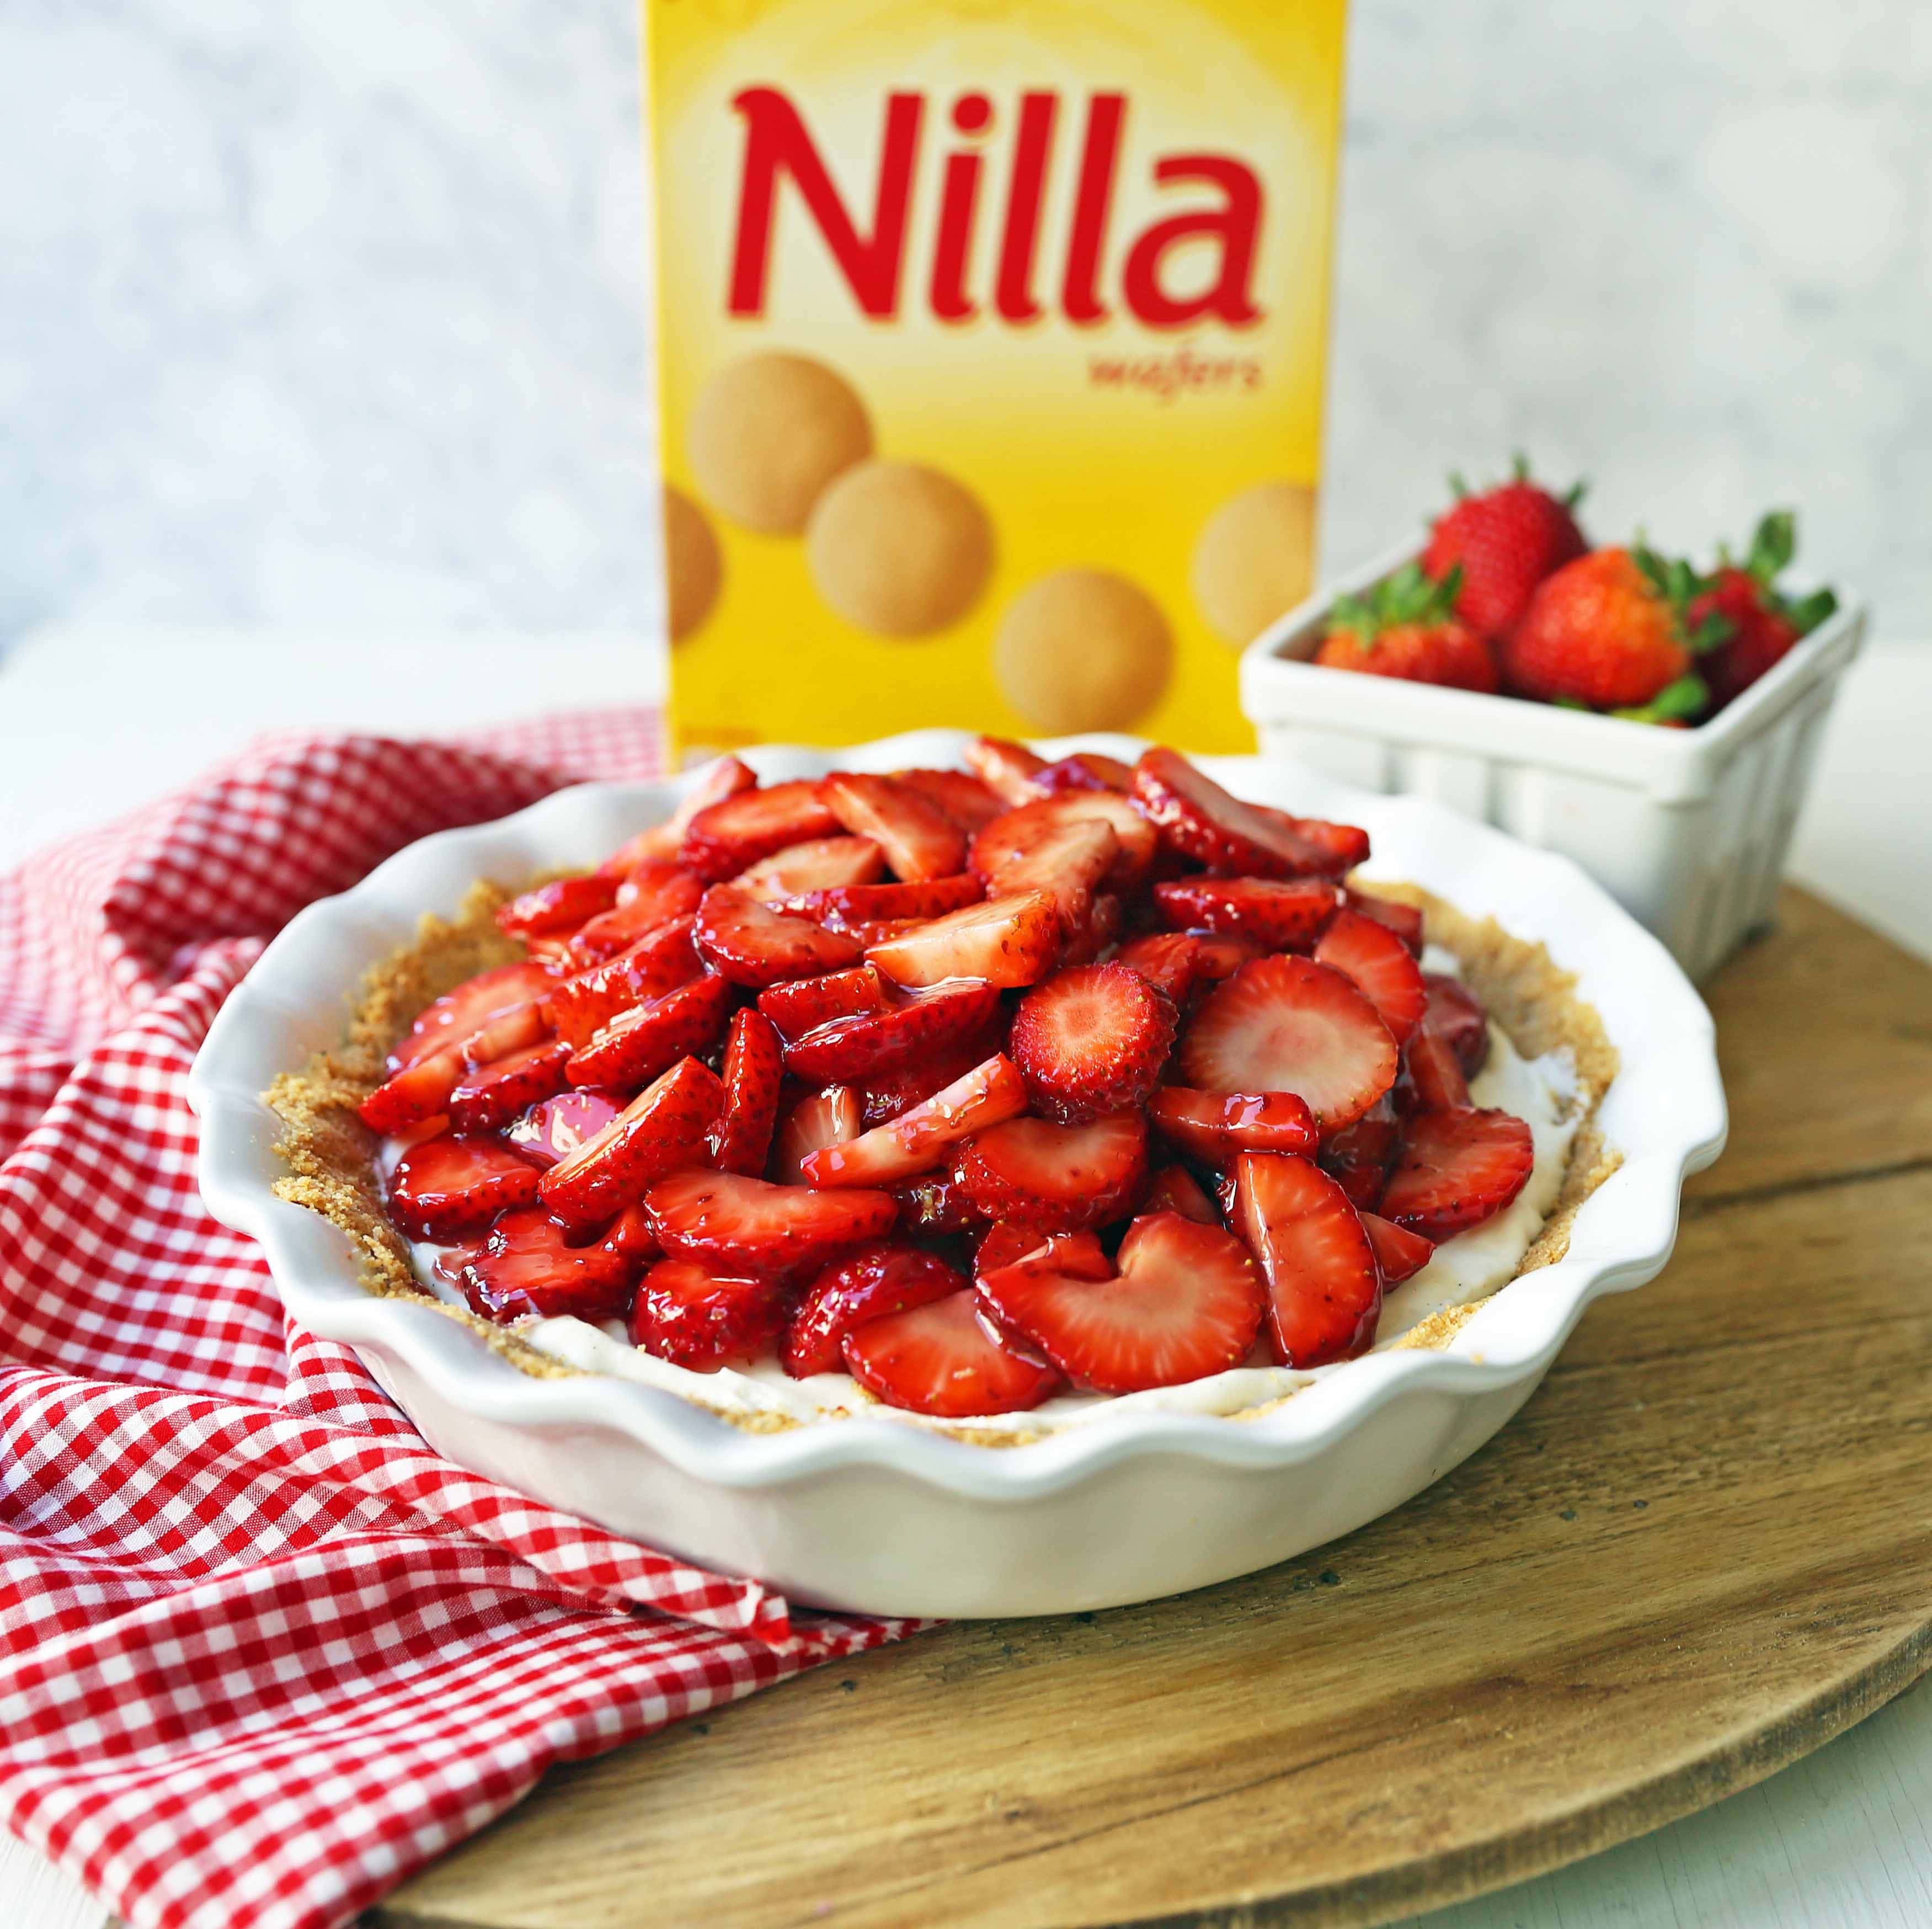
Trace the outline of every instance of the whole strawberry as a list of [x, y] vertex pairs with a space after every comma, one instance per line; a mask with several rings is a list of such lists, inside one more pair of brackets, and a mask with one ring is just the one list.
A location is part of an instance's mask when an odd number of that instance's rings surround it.
[[1706, 591], [1690, 604], [1692, 626], [1722, 630], [1722, 637], [1699, 664], [1717, 706], [1726, 704], [1766, 674], [1805, 635], [1836, 610], [1836, 596], [1827, 588], [1797, 602], [1781, 596], [1774, 580], [1793, 557], [1796, 547], [1795, 516], [1789, 511], [1774, 511], [1760, 521], [1742, 566], [1724, 556]]
[[1338, 597], [1330, 612], [1328, 631], [1316, 652], [1316, 662], [1329, 667], [1494, 694], [1499, 686], [1496, 662], [1489, 645], [1475, 630], [1452, 613], [1462, 578], [1454, 568], [1442, 582], [1432, 582], [1417, 565], [1410, 562], [1360, 596]]
[[1573, 514], [1582, 487], [1581, 484], [1560, 498], [1530, 479], [1526, 460], [1518, 457], [1511, 482], [1478, 494], [1467, 494], [1458, 478], [1451, 478], [1459, 500], [1433, 524], [1421, 566], [1431, 579], [1443, 580], [1460, 566], [1462, 586], [1454, 601], [1455, 612], [1482, 634], [1496, 640], [1506, 636], [1520, 620], [1538, 585], [1562, 566], [1585, 554], [1588, 545]]
[[[1538, 586], [1520, 623], [1502, 647], [1503, 674], [1516, 694], [1606, 711], [1648, 706], [1681, 683], [1690, 710], [1701, 708], [1705, 692], [1700, 682], [1694, 690], [1691, 602], [1704, 587], [1684, 563], [1668, 563], [1641, 547], [1597, 550], [1567, 564]], [[1682, 720], [1688, 705], [1682, 700], [1671, 706], [1673, 720]]]

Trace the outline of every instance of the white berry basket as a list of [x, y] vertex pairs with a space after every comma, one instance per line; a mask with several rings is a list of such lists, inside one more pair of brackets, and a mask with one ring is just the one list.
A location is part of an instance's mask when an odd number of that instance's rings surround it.
[[[540, 1379], [520, 1373], [467, 1328], [427, 1306], [366, 1292], [349, 1237], [317, 1214], [275, 1196], [280, 1126], [260, 1096], [274, 1076], [339, 1038], [363, 971], [413, 939], [425, 911], [452, 915], [478, 877], [505, 880], [595, 863], [635, 831], [668, 817], [694, 779], [577, 787], [500, 821], [429, 836], [391, 858], [349, 892], [307, 908], [276, 938], [219, 1013], [194, 1065], [188, 1097], [200, 1125], [199, 1179], [211, 1213], [258, 1240], [292, 1319], [354, 1348], [440, 1453], [560, 1508], [719, 1570], [758, 1576], [801, 1601], [891, 1614], [982, 1616], [1064, 1612], [1144, 1600], [1252, 1572], [1349, 1532], [1408, 1499], [1481, 1447], [1532, 1394], [1592, 1300], [1653, 1278], [1672, 1250], [1683, 1180], [1721, 1150], [1726, 1116], [1709, 1013], [1665, 951], [1574, 865], [1424, 801], [1366, 795], [1294, 766], [1251, 758], [1205, 758], [1202, 767], [1256, 801], [1365, 825], [1376, 848], [1364, 877], [1407, 878], [1545, 947], [1598, 1012], [1621, 1060], [1598, 1121], [1623, 1162], [1582, 1205], [1564, 1258], [1504, 1286], [1438, 1350], [1390, 1349], [1312, 1372], [1294, 1396], [1252, 1418], [1100, 1407], [1091, 1418], [1024, 1444], [976, 1444], [881, 1411], [769, 1432], [748, 1431], [665, 1389], [602, 1374]], [[768, 746], [745, 754], [766, 779], [958, 762], [965, 734], [928, 730], [834, 754]], [[1143, 745], [1096, 736], [1039, 746], [1051, 757], [1084, 747], [1132, 759]]]
[[1839, 680], [1864, 640], [1868, 620], [1864, 607], [1844, 607], [1798, 644], [1776, 668], [1711, 721], [1695, 730], [1670, 729], [1549, 705], [1328, 669], [1311, 662], [1336, 597], [1366, 589], [1419, 554], [1412, 544], [1386, 554], [1279, 619], [1244, 652], [1240, 700], [1267, 757], [1289, 759], [1369, 790], [1430, 798], [1578, 862], [1661, 941], [1694, 980], [1706, 978], [1748, 937], [1768, 923], [1795, 824]]

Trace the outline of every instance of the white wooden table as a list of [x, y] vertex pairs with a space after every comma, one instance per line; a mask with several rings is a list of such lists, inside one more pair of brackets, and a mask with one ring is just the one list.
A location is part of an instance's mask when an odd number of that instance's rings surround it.
[[[302, 725], [448, 733], [539, 712], [658, 700], [662, 671], [648, 645], [627, 636], [360, 638], [92, 629], [41, 632], [0, 665], [0, 868], [50, 838], [104, 820], [182, 782], [258, 731]], [[1526, 1884], [1428, 1917], [1432, 1929], [1921, 1929], [1932, 1921], [1932, 1684], [1922, 1685], [1782, 1774], [1703, 1813]], [[1932, 644], [1874, 648], [1854, 670], [1835, 712], [1790, 868], [1794, 879], [1924, 956], [1932, 955]], [[8, 1838], [0, 1835], [0, 1929], [102, 1929], [106, 1912], [70, 1879]]]

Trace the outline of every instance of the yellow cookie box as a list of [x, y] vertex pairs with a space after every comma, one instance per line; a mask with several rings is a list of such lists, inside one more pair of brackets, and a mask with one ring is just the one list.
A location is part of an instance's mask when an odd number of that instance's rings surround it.
[[1320, 452], [1326, 310], [1346, 0], [643, 0], [656, 213], [662, 432], [674, 716], [685, 744], [720, 748], [773, 739], [835, 744], [939, 722], [1015, 736], [1126, 728], [1203, 751], [1252, 748], [1236, 698], [1238, 647], [1309, 587]]

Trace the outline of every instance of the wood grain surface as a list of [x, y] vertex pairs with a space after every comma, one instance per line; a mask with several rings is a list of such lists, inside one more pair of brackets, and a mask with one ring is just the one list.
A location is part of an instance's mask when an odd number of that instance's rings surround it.
[[633, 1925], [962, 1924], [1022, 1929], [1146, 1922], [1369, 1924], [1509, 1882], [1657, 1826], [1760, 1778], [1866, 1714], [1932, 1664], [1932, 972], [1815, 900], [1789, 892], [1780, 930], [1732, 963], [1709, 989], [1733, 1112], [1731, 1150], [1690, 1186], [1677, 1256], [1657, 1282], [1594, 1308], [1534, 1400], [1484, 1451], [1400, 1511], [1304, 1558], [1195, 1595], [1094, 1616], [952, 1627], [826, 1670], [548, 1780], [520, 1808], [394, 1894], [376, 1919], [393, 1929], [633, 1929]]

